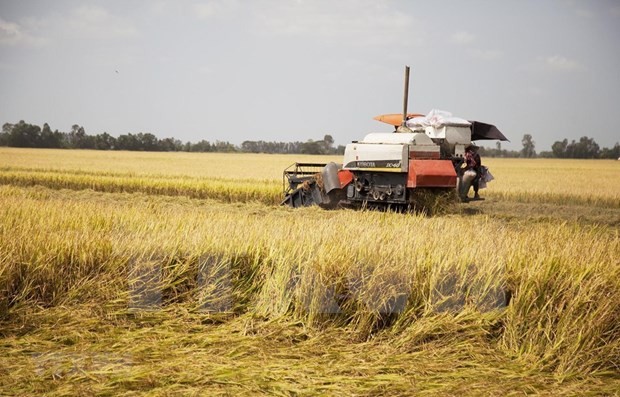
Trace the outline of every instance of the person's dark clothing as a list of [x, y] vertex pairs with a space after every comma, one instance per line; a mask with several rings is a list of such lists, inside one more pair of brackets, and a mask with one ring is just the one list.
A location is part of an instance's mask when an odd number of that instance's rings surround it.
[[479, 186], [479, 182], [481, 175], [481, 165], [482, 167], [480, 155], [475, 151], [471, 149], [466, 149], [465, 154], [466, 170], [474, 170], [476, 173], [476, 177], [472, 182], [473, 190], [474, 188], [475, 197], [478, 197]]

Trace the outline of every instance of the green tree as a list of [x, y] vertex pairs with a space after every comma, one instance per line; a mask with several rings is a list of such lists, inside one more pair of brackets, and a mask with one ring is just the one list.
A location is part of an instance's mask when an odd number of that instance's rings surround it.
[[41, 131], [40, 138], [40, 146], [46, 148], [62, 148], [64, 145], [64, 138], [65, 140], [64, 134], [58, 131], [59, 130], [52, 131], [49, 125], [45, 123]]
[[189, 148], [191, 148], [191, 144], [188, 142], [189, 146], [188, 146], [180, 141], [172, 138], [165, 138], [160, 140], [158, 145], [160, 151], [164, 151], [168, 152], [173, 151], [189, 151]]
[[209, 141], [203, 140], [191, 145], [191, 151], [194, 152], [210, 152], [214, 151], [214, 148]]
[[611, 149], [607, 148], [603, 148], [601, 152], [601, 158], [610, 159], [620, 159], [620, 143], [616, 143]]
[[9, 137], [13, 127], [13, 124], [8, 123], [4, 123], [2, 127], [2, 131], [0, 134], [0, 146], [8, 146], [9, 144]]
[[13, 125], [8, 136], [8, 146], [17, 147], [41, 147], [41, 135], [40, 137], [41, 128], [38, 126], [26, 123], [21, 119], [17, 124]]
[[110, 135], [106, 132], [104, 132], [104, 133], [96, 135], [94, 138], [94, 143], [95, 149], [102, 150], [110, 150], [115, 148], [116, 144], [116, 138]]
[[232, 152], [236, 152], [237, 150], [235, 146], [227, 141], [216, 141], [214, 145], [214, 151], [219, 152], [225, 152], [227, 153]]
[[520, 153], [521, 157], [529, 158], [536, 157], [535, 144], [531, 135], [529, 134], [525, 134], [522, 139], [522, 142], [523, 148]]
[[119, 136], [116, 141], [117, 145], [116, 145], [115, 149], [120, 150], [132, 150], [134, 151], [139, 150], [139, 142], [134, 134], [129, 133], [125, 134]]
[[553, 143], [551, 148], [552, 150], [553, 156], [557, 158], [563, 158], [567, 157], [567, 151], [568, 143], [567, 139], [562, 140], [564, 141], [557, 141]]
[[95, 141], [94, 137], [87, 135], [84, 127], [75, 124], [71, 126], [71, 131], [67, 137], [68, 148], [85, 149], [95, 149]]
[[312, 140], [308, 140], [308, 141], [302, 144], [301, 146], [301, 150], [300, 150], [302, 154], [321, 154], [322, 152], [322, 147], [323, 142], [317, 142]]
[[324, 154], [328, 154], [332, 153], [332, 146], [334, 142], [334, 140], [332, 136], [328, 134], [326, 134], [323, 139], [323, 152]]
[[601, 155], [600, 147], [593, 139], [583, 135], [577, 143], [574, 139], [569, 144], [567, 139], [560, 141], [556, 141], [552, 146], [552, 150], [554, 157], [561, 158], [599, 158]]
[[247, 141], [247, 140], [241, 143], [241, 150], [244, 152], [253, 153], [257, 153], [260, 151], [259, 147], [258, 142], [254, 141]]
[[137, 139], [139, 143], [139, 150], [146, 151], [159, 151], [159, 142], [156, 136], [150, 133], [137, 133]]
[[573, 141], [570, 146], [572, 146], [572, 150], [568, 150], [572, 152], [574, 158], [598, 158], [600, 155], [600, 148], [598, 144], [593, 139], [586, 136], [580, 138], [579, 142], [576, 143]]

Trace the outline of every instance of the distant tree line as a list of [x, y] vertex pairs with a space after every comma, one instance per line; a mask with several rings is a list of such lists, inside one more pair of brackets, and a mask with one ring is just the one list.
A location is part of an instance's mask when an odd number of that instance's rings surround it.
[[556, 141], [551, 148], [551, 152], [545, 152], [540, 154], [547, 157], [570, 158], [595, 158], [616, 159], [620, 159], [620, 143], [616, 143], [612, 148], [604, 148], [600, 149], [599, 145], [591, 138], [584, 136], [582, 136], [577, 143], [574, 139], [569, 143], [567, 139], [560, 141]]
[[326, 154], [344, 153], [344, 146], [333, 147], [333, 138], [329, 135], [325, 135], [323, 140], [302, 142], [281, 142], [245, 141], [239, 146], [226, 141], [219, 141], [211, 142], [204, 140], [195, 143], [182, 141], [172, 138], [166, 138], [160, 139], [150, 133], [123, 134], [116, 137], [112, 136], [106, 132], [95, 135], [88, 135], [83, 126], [73, 125], [69, 132], [53, 131], [47, 123], [41, 127], [27, 123], [22, 120], [15, 124], [5, 123], [0, 134], [0, 146], [32, 148], [50, 148], [145, 151], [154, 151], [219, 152], [285, 153]]
[[586, 136], [581, 137], [579, 141], [572, 140], [569, 144], [567, 139], [554, 142], [550, 151], [543, 151], [537, 154], [535, 150], [535, 142], [530, 134], [525, 134], [522, 139], [523, 148], [519, 151], [510, 151], [501, 149], [501, 142], [496, 142], [496, 149], [481, 147], [479, 151], [481, 156], [492, 157], [512, 157], [533, 158], [537, 157], [548, 158], [604, 159], [620, 159], [620, 143], [616, 143], [612, 148], [600, 148], [598, 144], [593, 139]]
[[[105, 132], [97, 135], [89, 135], [81, 125], [72, 125], [70, 132], [53, 131], [47, 123], [41, 127], [27, 123], [22, 120], [15, 124], [5, 123], [0, 134], [0, 146], [35, 148], [91, 149], [100, 150], [159, 151], [214, 152], [237, 152], [291, 154], [344, 154], [344, 145], [334, 146], [334, 141], [331, 135], [325, 135], [322, 140], [313, 140], [290, 142], [245, 141], [239, 146], [226, 141], [211, 142], [204, 140], [195, 143], [185, 142], [172, 138], [161, 139], [150, 133], [125, 134], [114, 137]], [[614, 159], [620, 158], [620, 143], [616, 143], [612, 148], [600, 148], [593, 138], [582, 136], [579, 141], [572, 140], [569, 144], [567, 139], [554, 142], [550, 151], [536, 152], [532, 135], [526, 133], [521, 140], [523, 148], [519, 151], [502, 149], [501, 142], [496, 142], [496, 148], [480, 147], [480, 155], [484, 157], [515, 157], [532, 158], [536, 157], [557, 158], [591, 158]]]
[[331, 135], [325, 135], [323, 140], [313, 141], [315, 140], [309, 140], [305, 142], [277, 142], [255, 141], [244, 141], [241, 145], [240, 149], [242, 152], [261, 153], [269, 153], [290, 154], [294, 153], [309, 154], [343, 154], [345, 147], [341, 145], [334, 147], [334, 141]]

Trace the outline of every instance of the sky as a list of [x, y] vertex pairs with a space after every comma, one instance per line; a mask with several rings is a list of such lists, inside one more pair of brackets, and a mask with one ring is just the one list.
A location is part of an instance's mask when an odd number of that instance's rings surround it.
[[[404, 66], [411, 66], [409, 112], [427, 113], [432, 109], [446, 110], [458, 117], [495, 124], [511, 141], [501, 147], [518, 151], [524, 134], [532, 134], [537, 151], [549, 150], [554, 141], [590, 136], [602, 147], [612, 147], [620, 138], [616, 116], [620, 110], [620, 0], [523, 0], [421, 1], [409, 0], [173, 0], [166, 1], [122, 0], [0, 0], [0, 123], [24, 121], [68, 132], [75, 123], [83, 126], [88, 134], [107, 132], [113, 135], [142, 132], [189, 141], [228, 141], [239, 145], [243, 140], [294, 141], [317, 140], [330, 133], [338, 145], [361, 139], [369, 132], [390, 132], [393, 128], [372, 119], [376, 115], [402, 112]], [[495, 141], [482, 144], [494, 148]]]

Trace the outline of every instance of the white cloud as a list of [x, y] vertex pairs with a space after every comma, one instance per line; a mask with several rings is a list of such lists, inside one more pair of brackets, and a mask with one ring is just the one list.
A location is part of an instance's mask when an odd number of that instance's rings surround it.
[[205, 2], [194, 3], [191, 8], [193, 15], [199, 19], [210, 19], [214, 17], [222, 16], [233, 12], [238, 9], [239, 3], [235, 0], [213, 0]]
[[557, 71], [573, 71], [581, 68], [581, 65], [575, 61], [559, 55], [554, 55], [543, 58], [539, 58], [539, 61], [541, 61], [547, 69]]
[[200, 19], [206, 19], [212, 17], [216, 12], [216, 8], [213, 3], [206, 3], [202, 4], [195, 4], [193, 7], [196, 16]]
[[68, 39], [89, 39], [102, 40], [133, 37], [138, 35], [138, 30], [128, 18], [111, 13], [103, 7], [88, 5], [83, 5], [63, 13], [56, 13], [43, 17], [28, 17], [21, 20], [19, 25], [15, 23], [6, 23], [0, 19], [0, 31], [0, 44], [3, 40], [10, 44], [19, 44], [23, 43], [39, 45], [62, 41]]
[[452, 35], [450, 39], [451, 42], [459, 44], [467, 44], [471, 43], [475, 40], [476, 36], [472, 33], [465, 31], [460, 31], [453, 34]]
[[0, 18], [0, 43], [7, 44], [16, 44], [23, 36], [20, 27], [15, 23], [5, 21]]
[[161, 1], [152, 1], [150, 4], [150, 11], [155, 14], [158, 15], [162, 15], [166, 13], [168, 6], [167, 8], [168, 3], [164, 1], [160, 0]]
[[259, 3], [257, 19], [259, 30], [265, 34], [274, 35], [311, 37], [338, 42], [345, 41], [349, 44], [360, 45], [389, 45], [400, 42], [406, 39], [408, 45], [421, 39], [421, 34], [415, 34], [415, 25], [412, 17], [395, 9], [386, 6], [384, 1], [378, 0], [342, 0], [337, 2], [324, 0], [287, 2], [281, 2], [266, 0]]
[[501, 58], [503, 54], [503, 52], [498, 50], [487, 50], [475, 49], [470, 52], [471, 56], [475, 58], [487, 61], [491, 61], [496, 60]]
[[30, 33], [28, 28], [22, 24], [6, 21], [0, 18], [0, 45], [5, 45], [14, 46], [23, 44], [36, 46], [45, 44], [46, 40], [44, 38], [35, 36]]
[[540, 56], [533, 58], [528, 62], [526, 62], [517, 67], [520, 70], [531, 73], [552, 72], [558, 72], [567, 73], [579, 71], [585, 69], [585, 66], [574, 60], [561, 55], [552, 55], [548, 56]]
[[99, 39], [122, 38], [136, 36], [138, 32], [137, 28], [126, 18], [111, 13], [103, 7], [90, 5], [83, 5], [73, 10], [68, 17], [60, 18], [65, 19], [66, 24], [73, 36]]

